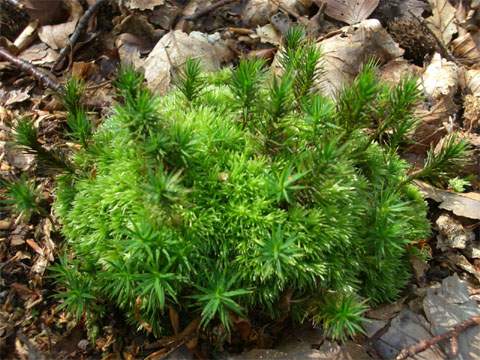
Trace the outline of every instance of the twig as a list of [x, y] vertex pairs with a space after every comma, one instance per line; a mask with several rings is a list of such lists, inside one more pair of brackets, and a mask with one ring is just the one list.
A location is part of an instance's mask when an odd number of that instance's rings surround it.
[[100, 6], [108, 0], [97, 0], [96, 3], [89, 7], [88, 9], [79, 20], [75, 30], [69, 39], [68, 43], [60, 52], [59, 56], [53, 65], [51, 70], [55, 70], [58, 66], [64, 59], [69, 51], [72, 49], [79, 39], [81, 35], [87, 26], [90, 19], [93, 15], [99, 8]]
[[184, 20], [186, 20], [190, 21], [195, 20], [206, 15], [220, 7], [227, 5], [231, 3], [239, 1], [240, 0], [219, 0], [211, 5], [204, 8], [191, 15], [184, 17]]
[[427, 340], [423, 340], [409, 347], [402, 350], [396, 358], [396, 360], [403, 360], [408, 358], [428, 349], [443, 340], [454, 338], [458, 337], [459, 334], [469, 328], [476, 325], [480, 325], [480, 316], [475, 316], [454, 326], [453, 329], [440, 335], [439, 335]]
[[4, 59], [12, 64], [21, 70], [29, 74], [35, 78], [40, 81], [47, 87], [59, 93], [63, 93], [63, 86], [59, 83], [53, 79], [44, 71], [39, 69], [29, 62], [19, 58], [15, 56], [8, 51], [4, 47], [0, 46], [0, 59]]
[[434, 39], [440, 49], [440, 54], [448, 60], [453, 62], [458, 65], [461, 65], [458, 60], [457, 60], [443, 43], [441, 39], [439, 39], [437, 35], [432, 31], [424, 19], [419, 17], [415, 15], [410, 9], [409, 12], [425, 29]]

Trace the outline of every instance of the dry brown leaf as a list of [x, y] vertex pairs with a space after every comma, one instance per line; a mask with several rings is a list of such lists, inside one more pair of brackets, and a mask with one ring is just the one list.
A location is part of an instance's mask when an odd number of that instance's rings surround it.
[[373, 12], [379, 4], [379, 0], [315, 0], [318, 6], [325, 2], [326, 6], [325, 12], [328, 16], [351, 25], [362, 21], [368, 18]]
[[480, 70], [474, 69], [469, 70], [465, 71], [464, 76], [464, 88], [471, 94], [475, 96], [480, 97]]
[[334, 96], [344, 86], [353, 80], [355, 76], [359, 73], [364, 63], [373, 57], [381, 64], [384, 64], [403, 55], [403, 51], [382, 26], [378, 20], [374, 19], [368, 19], [359, 24], [344, 27], [339, 30], [339, 34], [319, 41], [318, 45], [324, 54], [322, 65], [324, 72], [320, 86], [325, 95]]
[[58, 53], [50, 48], [44, 43], [36, 43], [25, 50], [19, 54], [19, 57], [24, 60], [28, 61], [35, 65], [45, 65], [53, 63], [58, 57]]
[[153, 10], [156, 6], [160, 6], [165, 4], [165, 0], [126, 0], [128, 1], [124, 1], [124, 5], [131, 9], [137, 9], [142, 11], [145, 10]]
[[67, 45], [69, 37], [74, 31], [79, 20], [83, 13], [83, 8], [81, 4], [76, 0], [70, 0], [67, 2], [70, 10], [70, 15], [67, 22], [61, 24], [51, 25], [46, 25], [41, 27], [38, 32], [39, 38], [50, 47], [56, 50], [64, 47]]
[[432, 16], [427, 19], [427, 24], [432, 31], [445, 45], [449, 44], [451, 40], [453, 35], [458, 31], [457, 26], [455, 22], [455, 17], [456, 11], [454, 7], [450, 4], [448, 0], [429, 0], [432, 10]]
[[451, 264], [460, 268], [472, 275], [478, 280], [476, 281], [480, 281], [480, 271], [477, 271], [477, 270], [474, 265], [471, 264], [466, 257], [460, 254], [456, 253], [450, 253], [446, 256]]
[[40, 25], [47, 25], [51, 24], [60, 23], [68, 17], [68, 13], [65, 7], [63, 6], [65, 2], [64, 0], [23, 0], [22, 3], [24, 6], [25, 11], [30, 17], [30, 19], [39, 21]]
[[423, 70], [423, 69], [418, 66], [411, 63], [403, 58], [398, 58], [400, 59], [395, 59], [382, 66], [380, 70], [380, 79], [384, 82], [394, 85], [398, 84], [405, 76], [419, 76]]
[[365, 313], [366, 317], [371, 319], [382, 320], [388, 320], [395, 316], [398, 313], [405, 307], [404, 303], [407, 297], [404, 297], [391, 304], [383, 305], [377, 308], [369, 310]]
[[465, 33], [452, 41], [451, 48], [454, 55], [460, 59], [464, 60], [467, 64], [474, 64], [480, 61], [480, 51], [470, 33]]
[[459, 193], [438, 189], [426, 183], [419, 181], [415, 181], [415, 183], [423, 194], [426, 197], [440, 203], [439, 208], [451, 211], [456, 215], [473, 219], [480, 220], [480, 193], [471, 192], [469, 193]]
[[179, 30], [175, 30], [169, 32], [159, 41], [144, 62], [145, 76], [149, 87], [160, 94], [165, 94], [169, 87], [174, 74], [182, 66], [188, 58], [195, 58], [201, 60], [202, 68], [206, 71], [211, 71], [218, 70], [223, 62], [228, 61], [232, 55], [230, 50], [223, 43], [218, 33], [210, 35], [195, 31], [188, 34]]

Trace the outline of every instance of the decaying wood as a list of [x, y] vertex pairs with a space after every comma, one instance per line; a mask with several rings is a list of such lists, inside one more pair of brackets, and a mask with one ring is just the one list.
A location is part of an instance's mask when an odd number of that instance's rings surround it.
[[409, 347], [402, 350], [396, 358], [396, 360], [403, 360], [415, 355], [428, 349], [443, 340], [452, 339], [456, 339], [460, 333], [464, 331], [473, 326], [480, 325], [480, 316], [475, 316], [454, 326], [452, 330], [427, 340], [423, 340]]
[[409, 11], [409, 12], [413, 18], [421, 24], [425, 29], [433, 38], [437, 44], [438, 47], [441, 55], [448, 60], [453, 62], [458, 65], [462, 65], [459, 62], [446, 46], [444, 44], [440, 38], [429, 28], [424, 18], [421, 18], [416, 15], [411, 11]]
[[75, 30], [69, 39], [68, 44], [60, 52], [59, 56], [53, 65], [51, 70], [56, 70], [63, 61], [67, 55], [69, 51], [71, 51], [77, 42], [87, 26], [89, 21], [93, 15], [100, 7], [104, 3], [109, 0], [97, 0], [96, 3], [89, 7], [89, 8], [83, 15], [78, 22]]
[[59, 93], [63, 93], [63, 89], [62, 85], [55, 80], [50, 77], [47, 73], [39, 69], [29, 62], [19, 58], [10, 53], [8, 50], [1, 46], [0, 47], [0, 59], [4, 59], [16, 67], [32, 76], [43, 83], [47, 87]]

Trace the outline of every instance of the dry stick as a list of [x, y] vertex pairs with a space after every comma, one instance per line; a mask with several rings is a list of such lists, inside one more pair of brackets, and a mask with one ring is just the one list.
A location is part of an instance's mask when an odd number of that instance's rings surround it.
[[213, 4], [202, 9], [191, 15], [184, 17], [184, 21], [185, 20], [191, 21], [206, 15], [220, 7], [239, 1], [240, 0], [220, 0]]
[[0, 46], [0, 59], [4, 59], [12, 64], [21, 70], [31, 75], [35, 78], [42, 82], [45, 86], [59, 93], [63, 93], [63, 89], [62, 85], [53, 79], [44, 71], [39, 69], [29, 62], [19, 58], [15, 56], [5, 49], [4, 47]]
[[60, 52], [59, 56], [53, 65], [51, 70], [55, 70], [58, 66], [64, 59], [69, 51], [72, 49], [79, 39], [81, 35], [87, 26], [90, 19], [100, 6], [108, 0], [97, 0], [96, 3], [91, 6], [83, 15], [80, 19], [73, 34], [70, 37], [68, 43]]
[[442, 55], [448, 60], [453, 62], [458, 65], [461, 65], [458, 60], [457, 60], [443, 43], [441, 39], [429, 28], [427, 23], [426, 22], [423, 18], [420, 18], [416, 15], [410, 10], [409, 11], [409, 12], [425, 29], [434, 39], [440, 49], [441, 55]]
[[452, 330], [427, 340], [423, 340], [409, 347], [402, 350], [396, 358], [396, 360], [404, 360], [411, 356], [413, 356], [435, 345], [441, 341], [451, 338], [456, 338], [462, 332], [475, 325], [480, 325], [480, 316], [475, 316], [454, 326]]

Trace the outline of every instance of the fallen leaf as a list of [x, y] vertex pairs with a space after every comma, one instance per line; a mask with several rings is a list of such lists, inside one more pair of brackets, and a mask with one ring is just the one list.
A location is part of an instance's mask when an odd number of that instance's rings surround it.
[[249, 0], [242, 11], [241, 18], [245, 24], [251, 26], [260, 26], [268, 24], [270, 22], [272, 15], [278, 12], [280, 8], [287, 9], [296, 13], [299, 15], [304, 15], [311, 5], [313, 1], [305, 0]]
[[413, 255], [409, 258], [417, 283], [421, 285], [421, 286], [425, 285], [426, 281], [425, 275], [427, 271], [429, 268], [428, 263], [419, 257], [414, 255]]
[[22, 3], [24, 6], [25, 11], [30, 17], [30, 19], [37, 19], [41, 25], [57, 24], [60, 23], [68, 17], [68, 13], [67, 9], [63, 6], [66, 2], [63, 0], [23, 0]]
[[50, 48], [47, 44], [43, 43], [36, 43], [25, 50], [19, 54], [19, 58], [30, 62], [35, 65], [46, 65], [55, 62], [58, 57], [58, 53]]
[[218, 33], [209, 35], [195, 31], [188, 34], [179, 30], [174, 30], [166, 34], [155, 46], [144, 62], [145, 76], [148, 85], [151, 89], [160, 94], [165, 94], [169, 88], [173, 75], [185, 62], [189, 58], [195, 58], [200, 60], [202, 67], [204, 71], [211, 71], [218, 70], [223, 62], [227, 62], [232, 55], [230, 50], [224, 45]]
[[473, 231], [464, 228], [461, 222], [451, 216], [447, 213], [444, 213], [439, 216], [435, 222], [436, 228], [438, 229], [437, 242], [437, 248], [441, 249], [442, 251], [446, 251], [450, 249], [465, 249], [469, 243], [475, 239], [475, 235]]
[[470, 33], [465, 33], [452, 41], [451, 46], [452, 51], [453, 55], [460, 59], [469, 64], [474, 64], [480, 61], [480, 51]]
[[325, 13], [329, 16], [335, 19], [351, 25], [358, 23], [368, 18], [373, 12], [379, 4], [379, 0], [365, 0], [361, 1], [357, 0], [315, 0], [315, 3], [319, 6], [324, 2], [326, 5]]
[[40, 275], [43, 275], [49, 263], [49, 261], [46, 257], [42, 256], [39, 256], [36, 260], [31, 269], [32, 272]]
[[12, 235], [10, 239], [10, 246], [19, 246], [24, 244], [25, 242], [23, 236], [19, 235]]
[[79, 62], [74, 62], [72, 65], [72, 69], [71, 76], [84, 80], [88, 80], [95, 75], [98, 74], [99, 70], [98, 65], [96, 65], [94, 61], [87, 62], [83, 62], [81, 61]]
[[281, 45], [281, 35], [271, 24], [267, 24], [256, 29], [256, 34], [260, 37], [260, 41], [263, 43], [268, 43], [279, 46]]
[[368, 318], [379, 320], [388, 320], [395, 316], [398, 313], [405, 307], [404, 303], [407, 297], [404, 297], [391, 304], [383, 305], [375, 309], [368, 310], [364, 315]]
[[29, 93], [31, 89], [32, 88], [29, 88], [25, 89], [20, 89], [11, 91], [6, 101], [5, 102], [5, 106], [8, 106], [16, 103], [20, 103], [30, 99], [30, 97]]
[[374, 19], [368, 19], [356, 25], [348, 26], [339, 29], [339, 34], [319, 41], [318, 46], [324, 55], [322, 62], [322, 69], [324, 74], [320, 86], [325, 95], [335, 96], [345, 85], [351, 82], [360, 71], [364, 63], [374, 57], [380, 64], [384, 64], [403, 55], [403, 50], [394, 41], [378, 20]]
[[422, 153], [433, 145], [438, 143], [447, 133], [447, 127], [443, 125], [448, 122], [451, 116], [456, 110], [455, 104], [452, 102], [445, 99], [441, 99], [434, 104], [430, 109], [421, 106], [415, 111], [415, 115], [419, 120], [419, 124], [415, 130], [414, 134], [412, 136], [413, 144], [409, 149], [413, 151], [417, 150]]
[[67, 4], [68, 4], [70, 11], [70, 15], [67, 22], [59, 24], [51, 25], [46, 25], [41, 27], [38, 32], [39, 38], [51, 48], [56, 50], [62, 48], [66, 46], [68, 42], [69, 36], [73, 33], [80, 18], [83, 13], [83, 8], [81, 4], [76, 0], [68, 0]]
[[44, 256], [44, 252], [42, 248], [32, 239], [27, 239], [26, 242], [35, 252], [42, 256]]
[[451, 40], [453, 35], [457, 32], [457, 27], [455, 23], [455, 15], [456, 11], [454, 7], [450, 4], [448, 0], [428, 0], [431, 6], [432, 10], [432, 16], [426, 19], [427, 24], [432, 31], [445, 45], [449, 44]]
[[479, 281], [480, 281], [480, 272], [470, 263], [466, 257], [460, 254], [454, 253], [448, 253], [447, 258], [451, 264], [460, 268], [472, 275]]
[[439, 208], [451, 211], [456, 215], [472, 219], [480, 220], [480, 193], [473, 192], [467, 193], [457, 193], [439, 189], [432, 186], [424, 182], [419, 181], [415, 181], [415, 183], [422, 193], [426, 197], [440, 203]]
[[156, 6], [160, 6], [165, 4], [165, 0], [127, 0], [123, 2], [125, 6], [131, 9], [137, 9], [142, 11], [147, 10], [153, 10]]
[[466, 71], [465, 70], [463, 84], [465, 89], [471, 94], [475, 96], [480, 97], [480, 70], [476, 69], [471, 69]]
[[388, 63], [381, 67], [380, 72], [380, 79], [384, 82], [394, 85], [398, 84], [401, 80], [407, 76], [419, 76], [423, 70], [423, 69], [417, 66], [402, 58], [398, 58], [388, 62]]
[[425, 95], [429, 98], [434, 100], [445, 99], [452, 99], [458, 89], [459, 83], [459, 69], [456, 64], [441, 57], [440, 53], [435, 53], [430, 63], [427, 67], [422, 77], [421, 82]]

